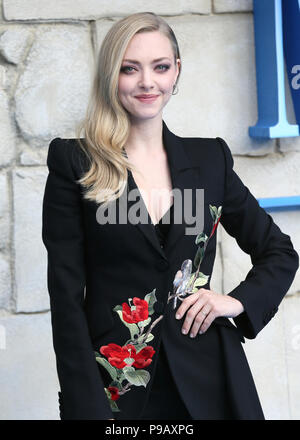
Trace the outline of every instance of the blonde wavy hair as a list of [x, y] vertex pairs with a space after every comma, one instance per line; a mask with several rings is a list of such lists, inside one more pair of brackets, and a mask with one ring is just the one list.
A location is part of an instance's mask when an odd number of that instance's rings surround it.
[[[84, 119], [76, 126], [76, 139], [89, 162], [89, 170], [76, 182], [82, 185], [84, 199], [105, 205], [121, 196], [126, 186], [128, 175], [128, 169], [138, 171], [129, 163], [123, 148], [128, 138], [130, 129], [130, 119], [118, 96], [118, 81], [123, 58], [128, 45], [133, 36], [137, 33], [159, 31], [165, 35], [170, 40], [174, 55], [174, 64], [180, 56], [178, 44], [172, 28], [162, 18], [151, 12], [143, 12], [129, 15], [115, 23], [108, 31], [103, 41], [98, 54], [92, 86]], [[83, 130], [84, 144], [80, 138]], [[177, 84], [181, 69], [181, 65], [176, 82]]]

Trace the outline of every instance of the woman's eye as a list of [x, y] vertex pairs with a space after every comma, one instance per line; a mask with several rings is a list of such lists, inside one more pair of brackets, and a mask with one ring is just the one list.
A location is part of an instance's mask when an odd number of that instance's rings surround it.
[[[164, 70], [168, 70], [170, 67], [170, 65], [160, 65], [156, 67], [162, 67], [166, 69]], [[161, 70], [160, 68], [159, 70]]]
[[[160, 65], [156, 66], [156, 68], [161, 67], [164, 69], [159, 69], [157, 70], [163, 71], [167, 71], [170, 67], [170, 65]], [[126, 72], [124, 73], [130, 72], [132, 72], [127, 70], [128, 69], [134, 69], [133, 67], [129, 66], [124, 66], [121, 68], [121, 72]]]
[[134, 69], [130, 66], [123, 66], [121, 69], [122, 72], [127, 72], [126, 68], [127, 69]]

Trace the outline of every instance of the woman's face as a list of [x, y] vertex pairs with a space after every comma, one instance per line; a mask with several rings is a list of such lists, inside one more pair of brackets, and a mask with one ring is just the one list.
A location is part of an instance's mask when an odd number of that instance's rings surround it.
[[[169, 100], [173, 91], [173, 85], [175, 84], [179, 71], [180, 60], [178, 58], [175, 66], [174, 61], [174, 57], [170, 41], [167, 37], [158, 31], [137, 34], [133, 37], [128, 46], [123, 59], [119, 76], [118, 90], [119, 98], [125, 108], [133, 118], [142, 119], [152, 118], [161, 113], [163, 108]], [[136, 96], [143, 95], [157, 95], [156, 100], [140, 100]], [[158, 61], [154, 60], [161, 59]]]

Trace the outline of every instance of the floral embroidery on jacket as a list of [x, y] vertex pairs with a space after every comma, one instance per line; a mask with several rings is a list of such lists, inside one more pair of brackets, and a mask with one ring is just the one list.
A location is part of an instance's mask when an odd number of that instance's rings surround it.
[[[105, 368], [110, 375], [112, 380], [109, 386], [104, 388], [106, 394], [113, 412], [120, 411], [116, 402], [122, 395], [131, 390], [131, 386], [142, 386], [146, 387], [150, 379], [150, 373], [145, 369], [151, 364], [153, 355], [155, 354], [154, 348], [147, 344], [155, 338], [151, 332], [154, 327], [163, 318], [163, 314], [152, 322], [151, 316], [154, 312], [154, 305], [157, 300], [155, 293], [156, 287], [153, 291], [145, 295], [144, 299], [136, 297], [132, 298], [128, 298], [128, 303], [124, 302], [113, 309], [130, 332], [130, 338], [121, 346], [114, 343], [110, 343], [100, 347], [99, 352], [95, 351], [96, 361]], [[169, 293], [167, 303], [173, 298], [173, 309], [176, 309], [177, 301], [188, 294], [196, 293], [199, 288], [208, 282], [209, 276], [200, 272], [200, 266], [203, 259], [209, 240], [213, 235], [217, 227], [220, 220], [222, 210], [222, 206], [217, 207], [209, 205], [210, 213], [213, 219], [212, 229], [209, 237], [203, 232], [197, 235], [195, 243], [199, 245], [195, 256], [193, 262], [189, 259], [182, 262], [181, 269], [176, 273], [173, 283], [173, 295]], [[192, 274], [192, 263], [196, 269]]]
[[[189, 259], [183, 261], [181, 268], [175, 275], [173, 282], [173, 294], [168, 296], [168, 303], [173, 297], [173, 309], [175, 309], [177, 304], [177, 299], [180, 299], [188, 294], [191, 294], [197, 292], [199, 288], [208, 283], [209, 276], [200, 272], [200, 267], [209, 241], [214, 234], [220, 220], [222, 211], [222, 206], [216, 207], [209, 204], [210, 213], [213, 219], [212, 229], [209, 237], [203, 232], [197, 235], [195, 242], [199, 246], [195, 256], [193, 262]], [[192, 273], [192, 264], [195, 267], [196, 271]]]
[[120, 305], [115, 306], [113, 310], [118, 313], [119, 317], [123, 323], [129, 329], [130, 337], [123, 346], [113, 343], [101, 346], [99, 351], [103, 356], [95, 351], [96, 361], [105, 368], [113, 380], [108, 387], [104, 389], [109, 400], [112, 411], [120, 411], [116, 402], [121, 396], [130, 390], [132, 386], [142, 386], [146, 387], [150, 379], [150, 374], [146, 369], [151, 363], [155, 351], [152, 346], [147, 344], [155, 337], [151, 332], [153, 328], [163, 317], [162, 315], [152, 322], [151, 316], [154, 312], [154, 304], [157, 300], [154, 290], [146, 295], [144, 299], [136, 297], [127, 299], [130, 305], [124, 302]]

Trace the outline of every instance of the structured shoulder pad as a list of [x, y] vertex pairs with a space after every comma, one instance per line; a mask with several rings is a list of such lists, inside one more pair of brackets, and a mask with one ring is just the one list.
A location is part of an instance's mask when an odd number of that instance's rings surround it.
[[58, 137], [51, 141], [49, 146], [47, 160], [47, 165], [50, 171], [52, 171], [62, 176], [63, 177], [74, 178], [74, 174], [72, 169], [72, 165], [70, 155], [70, 148], [67, 142], [62, 139]]

